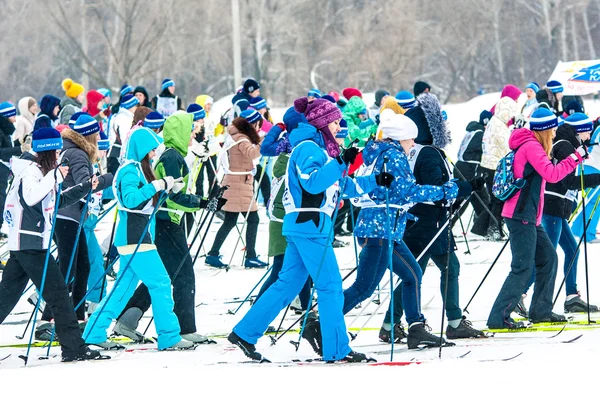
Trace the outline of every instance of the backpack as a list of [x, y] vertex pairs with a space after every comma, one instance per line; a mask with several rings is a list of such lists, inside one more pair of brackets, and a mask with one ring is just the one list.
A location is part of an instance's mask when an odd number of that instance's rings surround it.
[[503, 202], [514, 196], [517, 192], [525, 187], [526, 183], [526, 177], [522, 178], [517, 178], [514, 174], [514, 163], [516, 150], [511, 151], [500, 160], [497, 165], [493, 180], [492, 192], [495, 197]]

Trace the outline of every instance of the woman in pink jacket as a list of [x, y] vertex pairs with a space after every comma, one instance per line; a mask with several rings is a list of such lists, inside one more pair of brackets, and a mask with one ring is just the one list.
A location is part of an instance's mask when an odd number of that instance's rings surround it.
[[493, 306], [487, 322], [488, 327], [492, 329], [512, 329], [524, 327], [523, 322], [517, 322], [511, 318], [511, 314], [518, 303], [522, 292], [532, 274], [535, 266], [536, 273], [535, 288], [529, 314], [532, 322], [566, 322], [565, 317], [552, 312], [552, 301], [558, 262], [556, 251], [541, 224], [546, 182], [556, 183], [572, 172], [581, 161], [586, 152], [583, 147], [577, 148], [575, 152], [556, 165], [551, 162], [550, 155], [553, 140], [558, 123], [556, 116], [549, 109], [541, 108], [533, 113], [530, 120], [529, 129], [525, 128], [514, 130], [509, 140], [509, 149], [516, 151], [514, 159], [514, 175], [518, 178], [525, 178], [527, 185], [504, 203], [502, 214], [511, 235], [519, 238], [510, 240], [512, 256], [511, 270], [502, 287]]

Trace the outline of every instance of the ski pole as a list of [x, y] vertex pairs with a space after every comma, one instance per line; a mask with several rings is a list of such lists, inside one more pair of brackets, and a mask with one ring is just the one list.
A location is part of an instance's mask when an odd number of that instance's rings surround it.
[[471, 254], [467, 237], [467, 233], [465, 230], [461, 217], [458, 217], [459, 222], [461, 227], [462, 232], [465, 242], [467, 249], [467, 251], [463, 253], [465, 254]]
[[358, 268], [359, 260], [358, 255], [357, 240], [355, 234], [354, 236], [354, 232], [356, 225], [355, 223], [354, 208], [351, 201], [349, 201], [350, 205], [350, 213], [351, 221], [353, 229], [353, 233], [352, 237], [354, 249], [355, 259], [356, 265]]
[[[34, 314], [32, 327], [26, 353], [25, 356], [20, 355], [19, 357], [24, 360], [26, 367], [27, 365], [29, 356], [34, 335], [37, 318], [37, 312], [43, 299], [43, 293], [45, 285], [51, 249], [51, 242], [55, 227], [60, 201], [60, 195], [62, 188], [62, 182], [58, 186], [56, 193], [54, 213], [52, 217], [52, 224], [48, 248], [46, 251], [45, 261], [39, 291], [39, 295], [33, 314]], [[55, 180], [56, 182], [56, 173], [61, 171], [57, 168], [54, 169]], [[69, 160], [65, 159], [61, 165], [67, 165]]]
[[[386, 212], [388, 216], [386, 217], [386, 221], [388, 233], [388, 252], [389, 257], [388, 259], [389, 263], [388, 265], [390, 277], [390, 312], [393, 319], [394, 313], [394, 301], [393, 296], [394, 292], [392, 288], [393, 288], [393, 280], [394, 276], [393, 269], [393, 249], [394, 245], [393, 238], [391, 222], [391, 217], [389, 203], [389, 192], [391, 188], [391, 184], [385, 191], [386, 207]], [[392, 318], [391, 339], [391, 344], [390, 361], [393, 361], [394, 352], [395, 336], [395, 328], [393, 324], [394, 322]], [[383, 165], [385, 173], [387, 173], [387, 163], [389, 159], [386, 157], [384, 157]]]
[[25, 336], [27, 330], [32, 320], [35, 313], [35, 309], [33, 310], [31, 314], [24, 330], [21, 336], [15, 336], [17, 339], [22, 340]]
[[87, 334], [83, 336], [84, 342], [89, 335], [89, 332], [91, 332], [95, 326], [106, 305], [110, 300], [112, 296], [115, 291], [118, 284], [123, 278], [124, 273], [128, 270], [131, 263], [138, 251], [141, 246], [143, 241], [147, 234], [153, 219], [159, 209], [168, 197], [168, 193], [162, 190], [158, 201], [152, 212], [135, 248], [129, 260], [125, 266], [121, 268], [120, 273], [123, 272], [123, 274], [118, 277], [111, 291], [103, 300], [100, 304], [102, 304], [98, 310], [98, 314], [95, 319], [90, 328], [85, 330], [89, 330]]
[[485, 281], [498, 261], [500, 257], [510, 241], [510, 237], [508, 240], [506, 240], [500, 251], [492, 263], [485, 275], [467, 304], [463, 310], [463, 312], [468, 313], [468, 308], [471, 303]]
[[[588, 261], [587, 238], [587, 233], [583, 233], [584, 251], [585, 276], [586, 284], [587, 311], [588, 325], [592, 323], [590, 313], [590, 307], [589, 284]], [[580, 174], [581, 188], [582, 192], [585, 192], [584, 174], [583, 165], [584, 164], [580, 164]], [[582, 194], [582, 214], [583, 220], [587, 220], [586, 215], [586, 209], [585, 196], [586, 195]]]
[[[439, 358], [441, 361], [443, 344], [444, 339], [443, 337], [445, 317], [446, 304], [448, 288], [448, 282], [450, 270], [449, 268], [450, 264], [451, 247], [452, 237], [452, 232], [451, 223], [449, 223], [447, 227], [448, 229], [448, 246], [446, 262], [446, 272], [445, 279], [444, 292], [441, 315], [441, 324], [439, 344]], [[447, 218], [451, 220], [451, 211], [449, 206], [447, 210]]]
[[248, 301], [252, 294], [256, 289], [259, 285], [261, 285], [264, 279], [269, 275], [272, 270], [272, 263], [267, 269], [263, 276], [260, 279], [254, 286], [244, 299], [235, 310], [235, 311], [228, 310], [228, 314], [232, 315], [236, 315], [239, 310], [243, 305], [246, 301]]
[[[584, 237], [582, 236], [579, 240], [574, 255], [571, 259], [569, 265], [557, 292], [553, 302], [553, 308], [556, 303], [560, 295], [560, 293], [572, 268], [575, 264], [575, 259], [580, 249], [580, 247], [583, 241]], [[586, 234], [588, 228], [591, 223], [594, 214], [597, 208], [600, 201], [600, 196], [598, 196], [595, 203], [589, 218], [584, 225], [583, 233]]]

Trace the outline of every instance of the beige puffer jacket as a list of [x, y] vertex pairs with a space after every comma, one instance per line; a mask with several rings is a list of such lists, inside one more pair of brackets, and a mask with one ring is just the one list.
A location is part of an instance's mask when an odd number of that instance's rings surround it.
[[229, 159], [229, 170], [233, 173], [248, 173], [246, 174], [225, 174], [222, 184], [222, 186], [229, 186], [223, 196], [227, 201], [222, 210], [229, 212], [235, 212], [246, 213], [250, 207], [250, 211], [258, 211], [257, 201], [253, 201], [254, 197], [254, 177], [252, 173], [254, 166], [253, 160], [260, 158], [260, 144], [254, 145], [246, 135], [238, 131], [232, 124], [228, 128], [228, 132], [231, 137], [237, 144], [229, 149], [228, 153]]
[[481, 166], [488, 169], [495, 170], [500, 159], [504, 157], [510, 150], [508, 143], [510, 135], [510, 130], [507, 125], [510, 120], [517, 114], [517, 105], [515, 101], [508, 97], [503, 97], [497, 104], [495, 108], [495, 113], [486, 128], [483, 139], [483, 154], [481, 162]]

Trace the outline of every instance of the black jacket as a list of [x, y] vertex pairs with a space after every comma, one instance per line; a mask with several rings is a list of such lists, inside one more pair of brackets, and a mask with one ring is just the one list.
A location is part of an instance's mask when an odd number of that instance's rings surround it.
[[170, 93], [170, 92], [167, 87], [158, 95], [152, 98], [151, 103], [151, 108], [155, 110], [156, 110], [158, 101], [157, 97], [170, 98], [177, 98], [177, 109], [180, 110], [184, 110], [182, 103], [181, 98]]
[[239, 117], [241, 113], [249, 107], [251, 98], [249, 94], [243, 91], [237, 94], [232, 98], [232, 102], [234, 111], [234, 117]]
[[[581, 177], [575, 175], [575, 170], [557, 183], [547, 183], [544, 198], [544, 214], [568, 219], [573, 211], [575, 196], [573, 192], [569, 196], [568, 191], [578, 191], [581, 190]], [[552, 152], [554, 165], [558, 163], [572, 154], [581, 144], [578, 139], [576, 131], [574, 127], [567, 124], [563, 124], [557, 130]], [[600, 185], [600, 174], [591, 174], [589, 175], [584, 175], [584, 184], [586, 188], [591, 188]]]
[[15, 130], [14, 125], [4, 116], [0, 115], [0, 162], [0, 174], [1, 178], [7, 178], [10, 170], [8, 165], [12, 156], [20, 156], [22, 152], [19, 146], [15, 147], [13, 145], [13, 141], [11, 140], [11, 136]]

